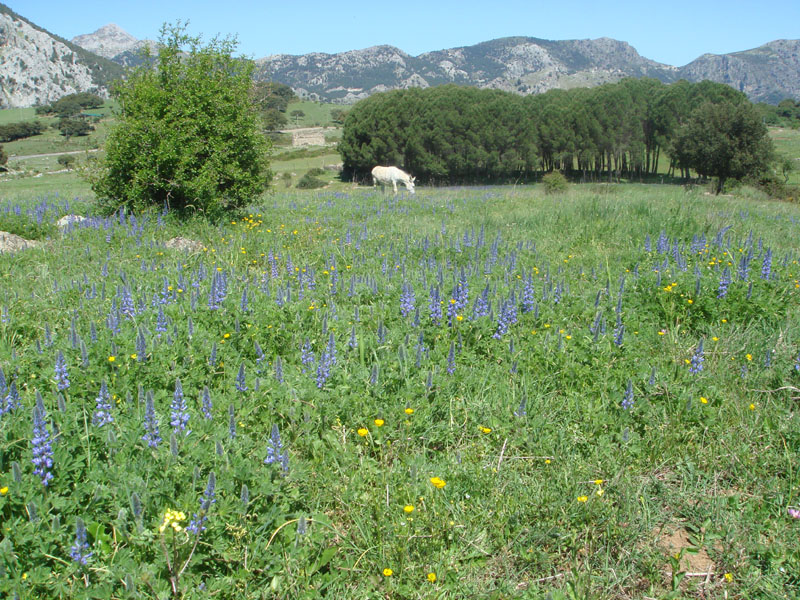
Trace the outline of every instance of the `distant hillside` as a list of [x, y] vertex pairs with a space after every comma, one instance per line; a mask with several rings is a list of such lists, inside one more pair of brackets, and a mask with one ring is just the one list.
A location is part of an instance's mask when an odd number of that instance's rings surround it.
[[554, 41], [527, 37], [508, 37], [468, 46], [425, 53], [414, 57], [393, 46], [379, 46], [336, 54], [313, 53], [299, 56], [281, 54], [259, 59], [257, 78], [271, 80], [291, 85], [299, 94], [312, 99], [343, 103], [350, 103], [376, 92], [413, 86], [424, 87], [449, 83], [507, 90], [523, 94], [540, 93], [553, 88], [568, 88], [598, 85], [628, 77], [652, 77], [668, 83], [683, 78], [695, 82], [705, 79], [725, 83], [744, 92], [754, 101], [776, 102], [785, 97], [800, 99], [800, 40], [779, 40], [756, 49], [725, 55], [705, 55], [682, 68], [662, 64], [643, 57], [628, 43], [608, 38]]
[[121, 77], [123, 73], [122, 67], [63, 39], [31, 23], [4, 5], [0, 3], [0, 108], [24, 107], [51, 102], [67, 94], [78, 92], [91, 92], [107, 96], [107, 87], [113, 80]]
[[706, 54], [678, 70], [680, 76], [690, 81], [700, 81], [706, 79], [727, 84], [744, 93], [753, 100], [776, 104], [785, 97], [800, 100], [800, 40], [777, 40], [754, 49], [722, 55]]

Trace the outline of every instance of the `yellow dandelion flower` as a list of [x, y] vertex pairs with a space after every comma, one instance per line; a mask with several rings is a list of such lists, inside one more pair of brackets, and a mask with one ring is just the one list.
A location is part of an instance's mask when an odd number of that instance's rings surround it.
[[413, 414], [415, 409], [408, 407], [406, 408], [405, 408], [404, 412], [409, 415]]
[[745, 357], [747, 361], [752, 361], [752, 355], [748, 353]]
[[599, 486], [600, 484], [601, 486], [604, 482], [604, 480], [602, 479], [597, 479], [593, 481], [595, 482], [594, 483]]
[[602, 488], [598, 488], [596, 492], [596, 494], [598, 497], [602, 497], [604, 493], [604, 491]]
[[492, 429], [488, 427], [480, 426], [479, 425], [479, 429], [482, 433], [486, 434], [491, 433]]
[[130, 357], [132, 360], [136, 360], [138, 357], [139, 356], [135, 353], [134, 353], [130, 355]]
[[3, 486], [5, 487], [0, 488], [0, 495], [5, 495], [7, 494], [9, 490], [8, 486]]
[[374, 421], [375, 425], [378, 427], [382, 427], [385, 423], [385, 421], [384, 420], [380, 418], [376, 418]]
[[116, 361], [116, 357], [112, 355], [108, 357], [108, 362], [112, 363]]
[[393, 575], [393, 570], [389, 568], [385, 568], [384, 570], [383, 568], [383, 574], [385, 577], [389, 577]]
[[437, 579], [435, 572], [429, 572], [426, 577], [427, 577], [427, 580], [432, 583], [435, 583]]
[[707, 404], [708, 403], [708, 399], [704, 397], [701, 396], [700, 398], [700, 402], [703, 404]]
[[549, 459], [545, 459], [545, 464], [551, 464], [551, 459], [547, 458]]
[[587, 496], [583, 495], [577, 497], [577, 501], [583, 503], [587, 502], [588, 498]]
[[754, 409], [755, 411], [756, 405], [753, 403], [751, 403], [749, 406], [749, 410], [753, 411]]
[[413, 512], [415, 508], [413, 505], [409, 504], [407, 505], [405, 505], [403, 510], [404, 510], [405, 513], [409, 514]]
[[732, 574], [729, 572], [728, 572], [724, 574], [724, 579], [725, 577], [726, 582], [732, 582], [733, 578]]
[[368, 434], [368, 430], [367, 429], [362, 427], [357, 430], [358, 435], [362, 437], [364, 437]]
[[231, 334], [229, 333], [225, 333], [223, 336], [224, 339], [229, 339], [231, 336]]

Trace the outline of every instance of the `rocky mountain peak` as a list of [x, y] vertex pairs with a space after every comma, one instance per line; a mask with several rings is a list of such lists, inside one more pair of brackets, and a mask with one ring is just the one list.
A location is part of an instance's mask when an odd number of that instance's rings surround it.
[[109, 59], [113, 58], [117, 55], [124, 52], [137, 50], [142, 44], [139, 40], [115, 24], [108, 24], [98, 29], [93, 33], [76, 36], [71, 41], [77, 45], [89, 51]]

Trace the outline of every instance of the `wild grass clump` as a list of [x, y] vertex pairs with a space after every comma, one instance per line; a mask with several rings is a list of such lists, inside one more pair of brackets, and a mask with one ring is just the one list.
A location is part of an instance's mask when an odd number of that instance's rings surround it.
[[[0, 257], [0, 501], [0, 593], [20, 597], [412, 598], [431, 597], [767, 597], [790, 595], [799, 583], [797, 471], [800, 426], [796, 411], [800, 374], [798, 206], [710, 196], [664, 186], [574, 188], [557, 205], [532, 201], [540, 189], [421, 190], [415, 196], [286, 191], [224, 223], [180, 222], [160, 213], [93, 218], [43, 246]], [[189, 255], [164, 246], [176, 234], [202, 242], [202, 250]], [[50, 223], [75, 208], [51, 197], [41, 222]]]

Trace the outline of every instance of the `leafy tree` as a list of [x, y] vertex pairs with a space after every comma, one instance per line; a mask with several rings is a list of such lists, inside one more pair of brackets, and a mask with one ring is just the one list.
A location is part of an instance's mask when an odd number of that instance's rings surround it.
[[251, 91], [254, 104], [262, 111], [275, 110], [285, 113], [289, 103], [297, 99], [296, 95], [290, 86], [275, 82], [254, 82]]
[[242, 206], [264, 190], [271, 178], [268, 161], [270, 144], [260, 131], [258, 112], [250, 97], [253, 62], [232, 58], [235, 40], [215, 38], [205, 45], [185, 33], [185, 23], [162, 27], [157, 61], [153, 67], [144, 63], [114, 88], [114, 93], [121, 103], [118, 119], [107, 140], [105, 158], [90, 176], [93, 190], [110, 210], [122, 206], [135, 210], [151, 205], [164, 205], [173, 209], [193, 208], [214, 216], [226, 208]]
[[716, 194], [720, 193], [727, 179], [741, 179], [748, 176], [756, 177], [767, 170], [774, 156], [774, 149], [766, 128], [754, 106], [748, 102], [735, 103], [730, 101], [714, 102], [709, 101], [698, 106], [678, 133], [675, 144], [678, 159], [682, 164], [695, 170], [699, 175], [717, 177]]
[[337, 109], [332, 109], [330, 114], [333, 122], [340, 125], [344, 124], [345, 119], [349, 111], [342, 109], [335, 108]]
[[294, 119], [295, 125], [297, 125], [300, 118], [306, 117], [305, 116], [305, 112], [299, 109], [294, 109], [296, 110], [291, 111], [290, 116]]
[[0, 142], [8, 142], [29, 137], [40, 134], [44, 131], [45, 127], [40, 121], [31, 121], [29, 122], [19, 122], [0, 125]]
[[76, 159], [74, 155], [62, 155], [58, 157], [57, 162], [65, 168], [67, 169], [71, 169], [75, 166]]
[[288, 122], [286, 115], [282, 112], [274, 108], [270, 108], [261, 113], [262, 121], [265, 130], [270, 131], [275, 131], [280, 129], [285, 126]]
[[82, 119], [66, 118], [61, 118], [58, 122], [57, 127], [61, 133], [63, 135], [67, 138], [75, 136], [84, 136], [89, 134], [94, 128], [86, 121]]
[[4, 149], [2, 145], [0, 145], [0, 171], [4, 171], [8, 169], [7, 168], [6, 166], [8, 161], [8, 156]]

